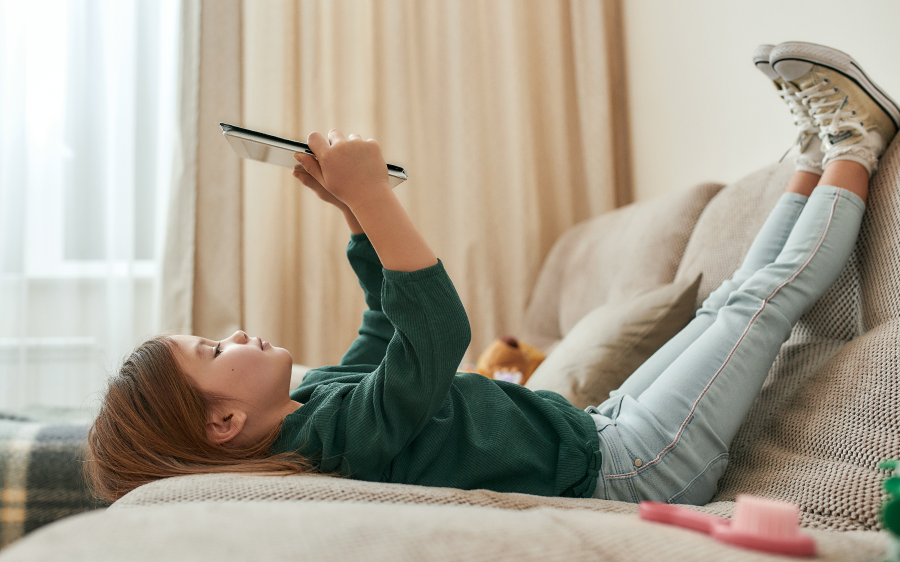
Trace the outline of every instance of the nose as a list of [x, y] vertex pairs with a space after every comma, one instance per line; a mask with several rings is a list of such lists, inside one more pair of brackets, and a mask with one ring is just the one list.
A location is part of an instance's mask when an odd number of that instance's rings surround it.
[[249, 342], [250, 338], [243, 330], [238, 330], [229, 338], [233, 340], [237, 343], [245, 343]]

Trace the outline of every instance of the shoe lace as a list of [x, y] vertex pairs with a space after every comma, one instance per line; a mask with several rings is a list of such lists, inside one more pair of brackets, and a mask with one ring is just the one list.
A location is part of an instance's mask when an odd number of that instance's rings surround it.
[[783, 155], [779, 161], [783, 160], [795, 145], [800, 146], [800, 153], [804, 152], [813, 136], [819, 134], [819, 129], [810, 116], [807, 108], [803, 103], [798, 91], [793, 85], [786, 81], [781, 84], [781, 88], [778, 93], [788, 106], [793, 116], [795, 125], [800, 129], [798, 135], [795, 140]]
[[848, 101], [848, 96], [838, 97], [828, 100], [840, 91], [835, 87], [822, 88], [828, 83], [827, 79], [797, 93], [802, 104], [809, 107], [809, 114], [819, 130], [819, 137], [825, 140], [826, 135], [834, 135], [841, 130], [854, 129], [867, 137], [868, 132], [863, 125], [855, 120], [851, 120], [856, 114], [855, 110], [843, 111]]

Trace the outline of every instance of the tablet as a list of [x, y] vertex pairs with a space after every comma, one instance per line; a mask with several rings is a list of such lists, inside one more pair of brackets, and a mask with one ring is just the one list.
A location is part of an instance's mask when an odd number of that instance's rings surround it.
[[[224, 135], [234, 151], [240, 157], [265, 162], [293, 169], [299, 163], [293, 156], [297, 151], [315, 156], [307, 144], [223, 123], [220, 123]], [[387, 164], [390, 187], [394, 187], [408, 178], [407, 170], [399, 166]]]

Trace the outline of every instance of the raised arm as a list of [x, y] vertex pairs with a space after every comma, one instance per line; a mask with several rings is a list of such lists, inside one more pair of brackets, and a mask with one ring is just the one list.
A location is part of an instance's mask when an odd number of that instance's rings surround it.
[[342, 358], [340, 365], [378, 364], [383, 359], [388, 343], [393, 335], [393, 326], [381, 310], [382, 267], [396, 271], [414, 271], [437, 264], [437, 259], [390, 188], [388, 182], [387, 168], [377, 142], [373, 140], [363, 141], [359, 135], [351, 134], [347, 140], [340, 131], [334, 129], [329, 134], [330, 143], [316, 131], [309, 135], [309, 144], [317, 158], [300, 153], [294, 154], [299, 163], [293, 174], [321, 199], [341, 210], [352, 234], [347, 254], [360, 282], [369, 310], [364, 313], [358, 337]]
[[377, 254], [364, 233], [352, 235], [347, 250], [347, 256], [361, 286], [368, 309], [363, 314], [362, 323], [356, 338], [340, 361], [340, 365], [377, 365], [384, 359], [387, 346], [394, 334], [394, 327], [382, 309], [383, 269]]
[[[470, 342], [471, 333], [465, 310], [445, 270], [389, 187], [387, 169], [378, 144], [373, 140], [363, 141], [357, 134], [345, 139], [339, 130], [329, 132], [330, 143], [318, 133], [309, 134], [308, 144], [317, 157], [297, 156], [305, 170], [350, 210], [365, 232], [383, 266], [381, 312], [394, 328], [381, 361], [370, 373], [353, 379], [354, 385], [336, 386], [320, 395], [322, 401], [336, 401], [334, 414], [312, 424], [306, 437], [322, 450], [324, 470], [336, 470], [367, 479], [377, 479], [395, 454], [414, 438], [443, 405], [459, 364]], [[342, 371], [345, 367], [337, 366], [333, 370]]]
[[298, 155], [298, 159], [305, 170], [329, 192], [346, 205], [367, 235], [386, 269], [404, 272], [415, 271], [437, 264], [437, 258], [420, 233], [394, 194], [388, 182], [387, 167], [378, 144], [374, 139], [363, 141], [359, 135], [351, 134], [347, 139], [338, 129], [331, 129], [327, 140], [316, 131], [308, 136], [308, 144], [317, 157]]

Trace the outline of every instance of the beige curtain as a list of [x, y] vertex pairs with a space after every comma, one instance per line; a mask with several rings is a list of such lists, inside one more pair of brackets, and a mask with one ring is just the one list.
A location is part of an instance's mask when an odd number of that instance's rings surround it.
[[[182, 273], [180, 280], [193, 287], [190, 330], [217, 338], [238, 326], [290, 350], [296, 362], [314, 366], [337, 362], [355, 336], [365, 305], [344, 251], [350, 235], [339, 213], [307, 191], [284, 169], [249, 161], [239, 163], [217, 131], [218, 122], [233, 118], [235, 100], [240, 103], [239, 125], [302, 141], [311, 130], [326, 132], [333, 127], [378, 139], [388, 162], [407, 167], [410, 177], [395, 192], [445, 265], [467, 309], [474, 337], [466, 359], [471, 363], [496, 336], [520, 333], [524, 311], [542, 261], [559, 235], [575, 223], [630, 201], [629, 146], [618, 1], [593, 0], [348, 0], [203, 2], [200, 51], [194, 280]], [[239, 44], [241, 53], [224, 52]], [[222, 50], [204, 48], [216, 41]], [[243, 206], [231, 206], [241, 196]]]
[[241, 0], [182, 0], [179, 128], [162, 268], [161, 324], [164, 332], [197, 334], [219, 339], [232, 333], [244, 324], [243, 304], [242, 193], [242, 164], [222, 137], [218, 122], [241, 123], [241, 75]]

